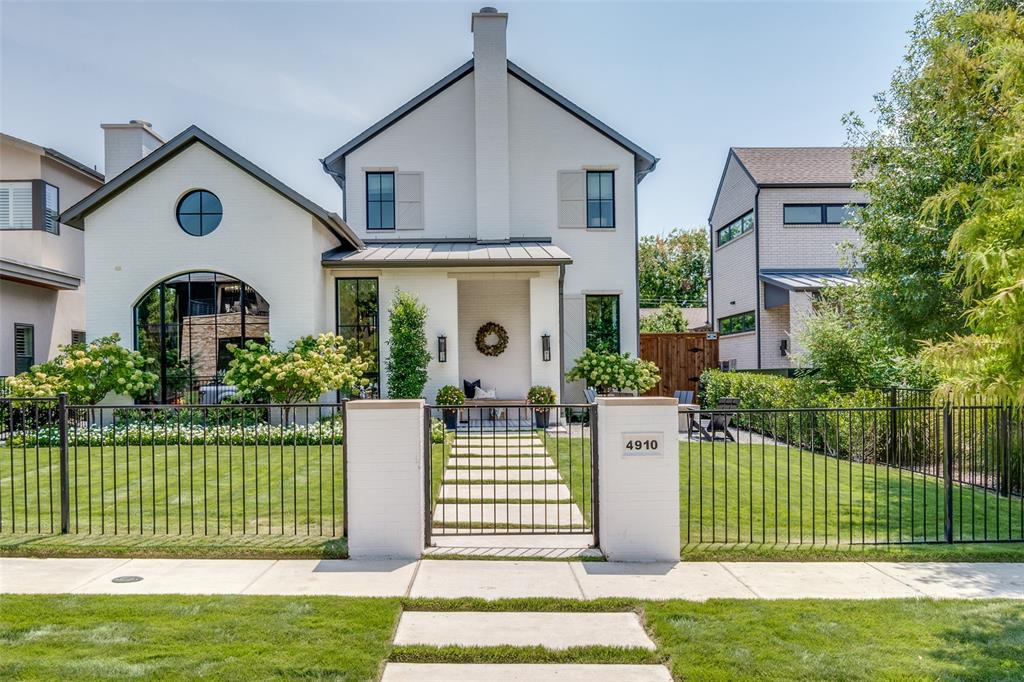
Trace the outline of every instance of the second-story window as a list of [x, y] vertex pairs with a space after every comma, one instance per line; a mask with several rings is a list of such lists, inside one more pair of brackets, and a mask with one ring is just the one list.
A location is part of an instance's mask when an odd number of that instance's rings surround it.
[[59, 191], [57, 187], [41, 180], [0, 182], [0, 230], [42, 230], [54, 234], [59, 234]]
[[48, 232], [54, 234], [59, 234], [59, 191], [57, 187], [48, 184], [44, 184], [44, 198], [43, 229]]
[[366, 176], [367, 188], [367, 229], [395, 229], [395, 174], [391, 172], [368, 172]]
[[783, 222], [787, 225], [838, 225], [854, 219], [857, 210], [865, 204], [784, 204], [783, 209]]
[[610, 171], [587, 171], [587, 228], [614, 228], [614, 174]]
[[722, 246], [737, 238], [742, 235], [752, 231], [754, 227], [754, 213], [751, 211], [738, 218], [725, 226], [717, 230], [717, 242], [718, 246]]

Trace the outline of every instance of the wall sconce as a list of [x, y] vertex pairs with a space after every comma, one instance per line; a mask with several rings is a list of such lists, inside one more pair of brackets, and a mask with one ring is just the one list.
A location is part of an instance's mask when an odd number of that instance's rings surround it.
[[541, 336], [542, 344], [542, 357], [543, 361], [548, 362], [551, 360], [551, 355], [550, 334], [545, 334]]
[[437, 354], [439, 363], [445, 363], [447, 360], [447, 337], [442, 334], [437, 337]]
[[780, 352], [782, 357], [788, 356], [788, 340], [783, 338], [780, 342]]

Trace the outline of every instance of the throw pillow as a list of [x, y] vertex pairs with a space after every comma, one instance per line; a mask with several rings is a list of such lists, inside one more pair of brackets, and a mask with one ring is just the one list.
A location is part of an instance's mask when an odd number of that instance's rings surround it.
[[464, 394], [469, 398], [475, 397], [476, 389], [481, 386], [481, 380], [478, 379], [473, 381], [463, 380], [464, 388]]
[[496, 399], [496, 388], [486, 389], [480, 386], [479, 385], [476, 389], [474, 397], [477, 399]]

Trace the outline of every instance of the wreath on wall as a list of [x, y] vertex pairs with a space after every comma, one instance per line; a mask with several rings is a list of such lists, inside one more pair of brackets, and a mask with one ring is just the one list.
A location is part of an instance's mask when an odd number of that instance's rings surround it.
[[[502, 354], [506, 349], [509, 341], [508, 334], [504, 327], [494, 322], [487, 322], [478, 329], [475, 340], [476, 347], [481, 354], [491, 357], [496, 357]], [[494, 343], [488, 343], [488, 339], [493, 334], [498, 340]]]

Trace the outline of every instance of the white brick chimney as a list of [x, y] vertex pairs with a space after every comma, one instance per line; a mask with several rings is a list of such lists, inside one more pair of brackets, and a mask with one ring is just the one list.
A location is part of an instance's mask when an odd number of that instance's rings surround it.
[[163, 138], [153, 131], [150, 123], [142, 120], [132, 120], [127, 123], [117, 123], [101, 124], [104, 134], [105, 157], [104, 170], [105, 178], [108, 182], [132, 165], [140, 160], [163, 144]]
[[507, 241], [510, 234], [510, 172], [506, 32], [507, 14], [498, 12], [494, 7], [485, 7], [472, 15], [471, 27], [474, 39], [475, 125], [476, 164], [476, 213], [478, 241]]

